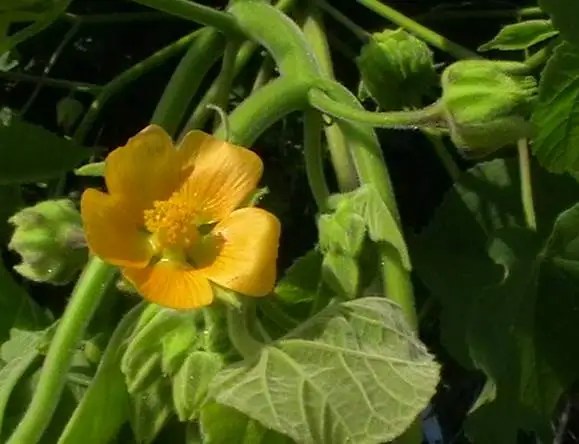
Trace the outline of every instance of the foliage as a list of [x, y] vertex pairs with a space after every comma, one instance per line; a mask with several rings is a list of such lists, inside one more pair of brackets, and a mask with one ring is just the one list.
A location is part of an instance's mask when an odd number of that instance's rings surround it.
[[[361, 0], [347, 10], [340, 2], [242, 0], [215, 2], [156, 0], [113, 2], [27, 0], [0, 2], [0, 298], [0, 441], [9, 444], [203, 443], [207, 444], [374, 443], [467, 442], [495, 444], [558, 442], [579, 432], [579, 423], [566, 414], [578, 393], [579, 360], [573, 350], [579, 339], [579, 118], [579, 6], [570, 0], [539, 0], [539, 6], [514, 10], [497, 3], [484, 10], [469, 4], [449, 6], [444, 1], [394, 10], [387, 1]], [[191, 129], [213, 133], [216, 138], [255, 150], [265, 165], [261, 187], [243, 197], [243, 206], [261, 206], [281, 220], [282, 236], [277, 261], [276, 285], [270, 295], [252, 298], [213, 283], [214, 303], [204, 308], [178, 310], [151, 303], [138, 294], [136, 282], [119, 281], [119, 268], [88, 252], [78, 206], [86, 187], [105, 189], [115, 198], [107, 154], [151, 123], [164, 128], [178, 144]], [[117, 213], [107, 223], [129, 224], [144, 248], [156, 247], [155, 264], [198, 268], [191, 252], [162, 250], [141, 222]], [[256, 233], [248, 226], [236, 254], [257, 255]], [[133, 185], [122, 205], [138, 207], [144, 190]], [[195, 164], [181, 154], [172, 153], [185, 175]], [[122, 167], [143, 166], [143, 157], [135, 156]], [[215, 224], [203, 222], [199, 231], [210, 233]], [[118, 264], [135, 266], [126, 256]]]

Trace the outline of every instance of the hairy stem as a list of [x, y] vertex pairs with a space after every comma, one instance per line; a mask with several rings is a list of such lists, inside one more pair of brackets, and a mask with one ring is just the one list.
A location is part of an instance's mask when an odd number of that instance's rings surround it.
[[320, 212], [326, 211], [327, 204], [327, 200], [330, 194], [326, 183], [323, 166], [321, 136], [323, 122], [320, 113], [314, 110], [306, 110], [304, 114], [304, 147], [306, 171], [309, 184]]

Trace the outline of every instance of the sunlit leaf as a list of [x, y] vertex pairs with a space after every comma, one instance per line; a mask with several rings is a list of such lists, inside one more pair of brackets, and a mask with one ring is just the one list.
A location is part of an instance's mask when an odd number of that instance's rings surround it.
[[387, 300], [379, 298], [363, 298], [328, 307], [284, 337], [263, 347], [255, 357], [223, 370], [211, 382], [210, 393], [219, 403], [235, 408], [266, 426], [291, 437], [298, 442], [311, 443], [373, 443], [391, 440], [407, 428], [427, 404], [438, 382], [438, 366], [407, 324], [399, 308]]
[[488, 51], [493, 49], [506, 51], [515, 50], [523, 50], [555, 36], [559, 33], [553, 26], [550, 20], [528, 20], [522, 22], [506, 25], [500, 31], [493, 39], [479, 47], [479, 51]]

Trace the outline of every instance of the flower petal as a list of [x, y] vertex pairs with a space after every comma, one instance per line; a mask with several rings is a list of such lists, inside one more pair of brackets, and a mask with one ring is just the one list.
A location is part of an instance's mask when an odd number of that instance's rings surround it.
[[148, 241], [147, 234], [140, 229], [140, 215], [134, 208], [118, 196], [112, 196], [94, 189], [86, 189], [83, 194], [81, 200], [81, 213], [88, 245], [92, 252], [106, 261], [117, 266], [143, 267], [147, 265], [152, 255]]
[[220, 237], [222, 242], [218, 255], [213, 261], [199, 270], [210, 280], [226, 288], [231, 289], [246, 295], [258, 297], [266, 295], [271, 292], [275, 284], [276, 276], [276, 263], [280, 232], [280, 222], [273, 214], [258, 208], [242, 208], [231, 213], [229, 217], [218, 223], [212, 231], [212, 235]]
[[126, 145], [116, 149], [108, 155], [105, 165], [105, 175], [108, 191], [113, 195], [121, 195], [134, 202], [141, 208], [149, 208], [154, 200], [166, 200], [179, 186], [184, 177], [181, 171], [182, 161], [169, 136], [160, 126], [150, 125], [128, 141]]
[[183, 184], [180, 192], [187, 201], [191, 202], [200, 213], [202, 218], [207, 222], [219, 221], [224, 218], [239, 206], [255, 189], [263, 172], [263, 164], [258, 155], [248, 149], [230, 144], [200, 131], [191, 131], [184, 137], [179, 149], [190, 154], [196, 149], [193, 172]]
[[122, 270], [123, 275], [135, 286], [145, 299], [162, 306], [177, 309], [192, 309], [209, 305], [213, 300], [213, 293], [209, 281], [195, 270], [170, 261], [163, 261], [149, 267], [142, 269], [126, 268]]

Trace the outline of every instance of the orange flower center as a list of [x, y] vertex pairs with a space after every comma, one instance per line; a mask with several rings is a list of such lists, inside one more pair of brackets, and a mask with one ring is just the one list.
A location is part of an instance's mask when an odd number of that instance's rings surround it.
[[172, 250], [178, 249], [179, 250], [186, 249], [196, 244], [200, 240], [200, 236], [197, 226], [198, 215], [188, 202], [176, 193], [166, 201], [155, 201], [152, 208], [144, 211], [144, 220], [146, 229], [153, 234], [152, 243], [154, 248], [159, 252], [167, 249]]

